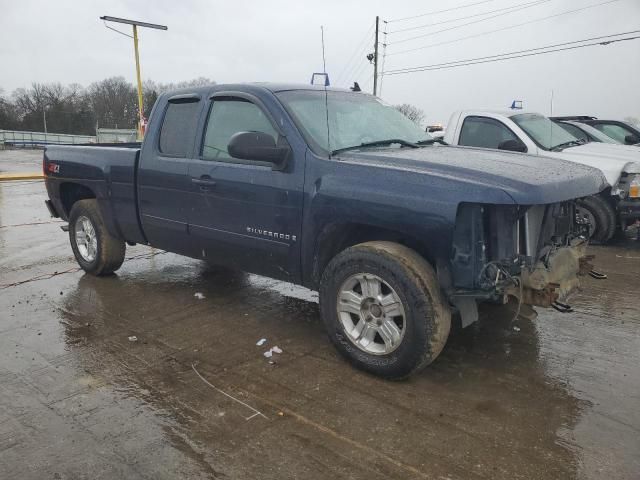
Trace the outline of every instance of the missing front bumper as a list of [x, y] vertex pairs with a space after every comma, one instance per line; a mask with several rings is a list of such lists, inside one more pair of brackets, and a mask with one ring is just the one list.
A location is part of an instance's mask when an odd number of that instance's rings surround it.
[[591, 263], [593, 256], [586, 254], [587, 246], [586, 241], [573, 245], [554, 249], [544, 261], [540, 260], [532, 268], [523, 270], [520, 277], [521, 287], [513, 286], [505, 293], [520, 298], [522, 303], [534, 306], [550, 307], [566, 301], [572, 293], [579, 289], [580, 283], [579, 277], [588, 274], [593, 268]]

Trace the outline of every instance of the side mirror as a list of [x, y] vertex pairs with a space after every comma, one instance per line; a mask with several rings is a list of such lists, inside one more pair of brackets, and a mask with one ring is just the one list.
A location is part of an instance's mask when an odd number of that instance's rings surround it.
[[625, 144], [628, 145], [634, 145], [640, 143], [640, 137], [639, 139], [636, 135], [630, 134], [625, 136]]
[[283, 169], [289, 156], [290, 146], [277, 146], [275, 140], [271, 135], [261, 132], [254, 131], [252, 132], [238, 132], [231, 137], [227, 148], [229, 155], [239, 159], [266, 162], [274, 164], [274, 169]]
[[523, 153], [527, 151], [527, 147], [524, 143], [518, 140], [512, 139], [499, 142], [498, 149], [501, 150], [519, 152]]

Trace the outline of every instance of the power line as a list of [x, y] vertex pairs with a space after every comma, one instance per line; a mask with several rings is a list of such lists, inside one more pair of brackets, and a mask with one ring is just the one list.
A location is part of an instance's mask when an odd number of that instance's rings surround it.
[[420, 18], [429, 15], [434, 15], [451, 11], [467, 8], [473, 6], [488, 3], [496, 0], [485, 0], [477, 2], [447, 9], [438, 11], [430, 12], [425, 13], [407, 17], [394, 19], [385, 21], [385, 23], [390, 23], [408, 20], [416, 18]]
[[[337, 83], [339, 84], [338, 80], [345, 78], [344, 75], [348, 70], [352, 70], [354, 66], [352, 62], [357, 59], [357, 55], [362, 55], [362, 51], [365, 50], [366, 51], [367, 42], [374, 27], [374, 24], [371, 24], [361, 41], [357, 43], [358, 47], [356, 49], [349, 58], [345, 65], [338, 76], [336, 78]], [[356, 60], [355, 68], [358, 64]]]
[[605, 5], [621, 1], [622, 0], [611, 0], [567, 11], [566, 11], [532, 20], [496, 29], [489, 31], [471, 35], [447, 41], [424, 45], [420, 47], [388, 53], [387, 56], [393, 56], [439, 46], [455, 43], [466, 40], [519, 27], [522, 26], [535, 23], [553, 18]]
[[632, 34], [640, 33], [640, 30], [634, 30], [620, 33], [587, 38], [585, 39], [533, 48], [487, 56], [460, 60], [428, 65], [412, 67], [400, 68], [389, 71], [392, 72], [404, 72], [409, 73], [414, 70], [426, 67], [431, 67], [449, 65], [460, 63], [493, 58], [529, 52], [559, 47], [592, 41]]
[[[582, 44], [583, 45], [564, 46], [588, 41], [592, 39], [581, 40], [543, 47], [500, 54], [496, 55], [442, 63], [409, 68], [392, 70], [384, 73], [387, 75], [395, 75], [420, 72], [425, 71], [445, 69], [478, 64], [487, 63], [540, 55], [557, 52], [571, 50], [593, 46], [602, 45], [606, 46], [615, 43], [630, 40], [639, 39], [640, 35], [636, 36]], [[630, 32], [599, 37], [594, 37], [594, 39], [611, 38], [611, 37], [640, 32], [640, 30]], [[563, 46], [563, 48], [553, 48]]]
[[388, 32], [387, 31], [387, 25], [385, 22], [383, 31], [384, 39], [382, 46], [383, 53], [382, 54], [382, 60], [380, 72], [379, 77], [379, 90], [378, 94], [381, 98], [382, 94], [382, 87], [384, 76], [384, 71], [386, 58], [386, 54], [387, 44], [386, 40]]
[[453, 30], [457, 29], [503, 16], [540, 5], [541, 4], [550, 2], [552, 0], [539, 0], [525, 4], [524, 4], [518, 8], [512, 7], [512, 10], [504, 12], [462, 24], [431, 32], [395, 41], [389, 44], [392, 45], [403, 43]]
[[[486, 15], [513, 9], [525, 5], [529, 5], [530, 3], [525, 4], [520, 4], [489, 11], [452, 19], [411, 27], [395, 30], [388, 32], [388, 35], [425, 28], [459, 21]], [[539, 3], [537, 2], [530, 2], [533, 3]]]
[[357, 82], [359, 76], [371, 65], [368, 61], [364, 61], [360, 66], [360, 67], [355, 70], [354, 71], [351, 75], [352, 79]]

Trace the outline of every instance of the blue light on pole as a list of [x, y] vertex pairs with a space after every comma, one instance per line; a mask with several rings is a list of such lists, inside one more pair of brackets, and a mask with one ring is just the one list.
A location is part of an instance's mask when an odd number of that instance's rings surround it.
[[327, 73], [313, 73], [312, 76], [311, 81], [311, 85], [323, 86], [326, 87], [330, 86], [330, 83], [329, 78]]

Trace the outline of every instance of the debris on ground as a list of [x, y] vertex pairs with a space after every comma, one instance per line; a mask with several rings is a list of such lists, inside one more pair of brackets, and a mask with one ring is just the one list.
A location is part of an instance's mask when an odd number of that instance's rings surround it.
[[520, 332], [521, 329], [519, 328], [521, 327], [515, 326], [514, 325], [513, 330], [516, 332]]
[[274, 353], [279, 354], [280, 354], [284, 351], [277, 346], [275, 346], [271, 348], [263, 354], [266, 358], [270, 358], [272, 357]]
[[129, 336], [128, 339], [131, 342], [137, 342], [138, 340], [137, 336]]
[[256, 344], [257, 346], [261, 346], [265, 344], [267, 340], [266, 338], [261, 338]]
[[200, 300], [205, 299], [205, 298], [204, 294], [200, 292], [196, 292], [193, 296]]

